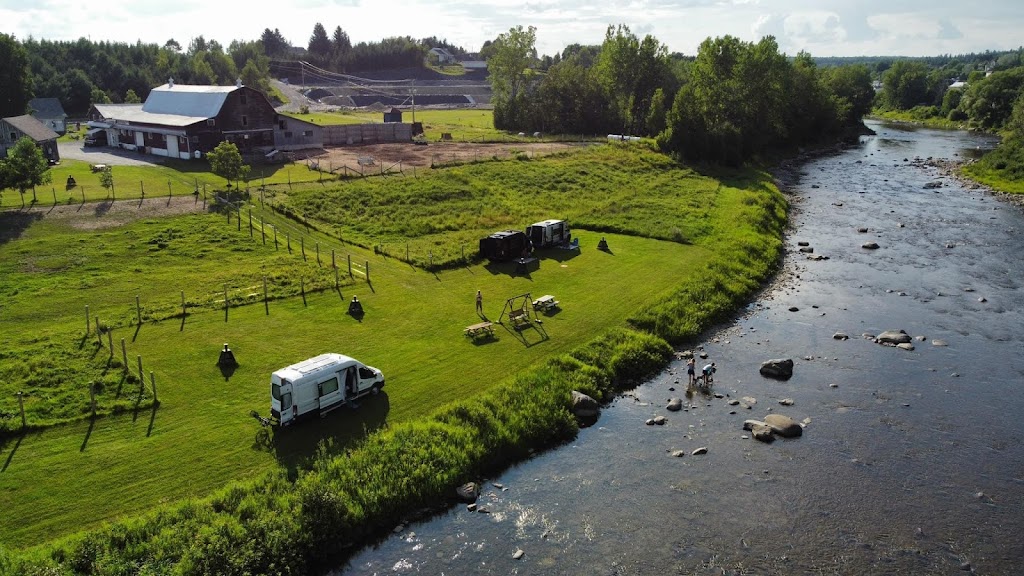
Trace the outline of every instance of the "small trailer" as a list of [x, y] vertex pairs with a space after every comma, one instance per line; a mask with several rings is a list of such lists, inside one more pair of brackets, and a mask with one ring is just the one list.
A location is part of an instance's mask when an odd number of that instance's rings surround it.
[[325, 353], [273, 372], [271, 376], [271, 416], [282, 426], [290, 425], [298, 418], [313, 414], [325, 415], [332, 410], [367, 394], [376, 394], [385, 384], [384, 376], [379, 369], [364, 364], [350, 357], [335, 353]]
[[571, 237], [568, 225], [564, 220], [549, 219], [544, 221], [538, 222], [531, 225], [526, 229], [526, 234], [534, 247], [539, 249], [566, 245], [570, 243]]
[[523, 232], [516, 230], [505, 230], [493, 234], [480, 240], [480, 254], [492, 261], [507, 261], [526, 257], [532, 250], [529, 240]]

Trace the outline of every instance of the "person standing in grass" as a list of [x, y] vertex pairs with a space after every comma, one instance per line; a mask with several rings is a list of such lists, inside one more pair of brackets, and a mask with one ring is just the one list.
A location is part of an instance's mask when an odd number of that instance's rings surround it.
[[481, 315], [483, 314], [482, 307], [482, 294], [479, 289], [476, 294], [476, 309], [477, 313]]

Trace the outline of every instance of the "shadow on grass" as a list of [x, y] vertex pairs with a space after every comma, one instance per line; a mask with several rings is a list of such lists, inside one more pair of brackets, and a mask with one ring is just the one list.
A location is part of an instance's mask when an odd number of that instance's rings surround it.
[[295, 424], [285, 428], [277, 427], [261, 427], [255, 435], [253, 448], [274, 453], [278, 461], [289, 470], [289, 477], [295, 477], [298, 470], [308, 468], [322, 444], [330, 455], [342, 453], [370, 434], [386, 426], [386, 419], [390, 409], [390, 402], [387, 394], [383, 391], [375, 395], [369, 395], [340, 407], [319, 418], [316, 414], [298, 419]]
[[[24, 438], [24, 434], [19, 434], [13, 445], [10, 450], [2, 468], [0, 468], [0, 472], [5, 472], [9, 467], [12, 461]], [[0, 442], [0, 449], [5, 448], [4, 443]]]
[[556, 248], [539, 250], [534, 253], [534, 257], [535, 257], [541, 260], [551, 260], [557, 262], [566, 262], [580, 256], [582, 250], [578, 249], [571, 250]]
[[0, 244], [4, 244], [13, 240], [20, 238], [25, 231], [33, 224], [37, 221], [42, 219], [42, 213], [32, 212], [9, 211], [5, 212], [0, 212]]
[[94, 429], [95, 423], [97, 419], [94, 415], [89, 421], [89, 426], [86, 433], [82, 443], [80, 447], [80, 452], [84, 452], [90, 439], [92, 433]]

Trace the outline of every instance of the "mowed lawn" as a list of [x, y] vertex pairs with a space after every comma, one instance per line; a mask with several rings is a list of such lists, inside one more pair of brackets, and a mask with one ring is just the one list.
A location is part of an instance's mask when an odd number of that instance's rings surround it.
[[[277, 466], [298, 467], [325, 437], [336, 437], [339, 447], [386, 423], [421, 417], [449, 401], [471, 395], [553, 355], [570, 350], [610, 326], [621, 325], [630, 314], [674, 286], [681, 271], [694, 268], [707, 254], [702, 248], [633, 237], [606, 234], [613, 253], [595, 250], [599, 235], [581, 231], [581, 254], [568, 260], [545, 259], [529, 277], [515, 277], [476, 266], [431, 274], [370, 254], [373, 288], [359, 282], [338, 292], [328, 291], [271, 302], [269, 316], [261, 302], [228, 311], [203, 311], [185, 318], [143, 324], [135, 337], [135, 326], [114, 328], [114, 341], [127, 337], [133, 371], [135, 355], [143, 356], [145, 372], [155, 376], [160, 407], [57, 427], [6, 442], [0, 452], [0, 505], [5, 510], [0, 525], [4, 545], [25, 546], [88, 527], [105, 519], [143, 511], [154, 504], [207, 493], [231, 481]], [[328, 416], [276, 434], [263, 429], [248, 413], [252, 410], [268, 414], [270, 371], [326, 351], [344, 352], [383, 370], [387, 380], [386, 393], [367, 401], [357, 411], [346, 407]], [[474, 344], [462, 334], [464, 326], [480, 321], [474, 311], [475, 290], [483, 290], [486, 316], [497, 321], [507, 298], [520, 294], [553, 294], [562, 302], [562, 311], [544, 318], [543, 331], [531, 329], [518, 333], [498, 327], [496, 341]], [[226, 379], [215, 363], [224, 342], [230, 343], [241, 365]], [[65, 344], [78, 345], [84, 333], [84, 316], [66, 318]], [[347, 314], [347, 301], [357, 293], [367, 313], [360, 323]], [[87, 298], [70, 290], [59, 296], [84, 302]], [[210, 217], [210, 226], [226, 226], [219, 217]], [[31, 228], [22, 241], [31, 242]], [[174, 296], [177, 286], [165, 286]]]

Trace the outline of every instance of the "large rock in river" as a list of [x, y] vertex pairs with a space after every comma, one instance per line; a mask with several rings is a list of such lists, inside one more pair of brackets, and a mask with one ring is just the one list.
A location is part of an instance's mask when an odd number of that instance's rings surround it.
[[670, 411], [679, 411], [683, 408], [683, 403], [681, 398], [671, 398], [668, 403], [666, 408]]
[[771, 359], [763, 362], [759, 370], [761, 375], [774, 378], [787, 379], [791, 377], [793, 372], [793, 359]]
[[592, 418], [598, 415], [599, 405], [597, 401], [590, 396], [574, 390], [571, 399], [571, 410], [574, 415], [581, 418]]
[[888, 330], [875, 337], [875, 342], [883, 344], [897, 345], [904, 343], [910, 343], [912, 340], [911, 336], [902, 330]]
[[787, 416], [779, 414], [769, 414], [764, 417], [764, 422], [777, 434], [784, 437], [797, 437], [802, 435], [803, 428], [796, 422]]
[[480, 492], [480, 488], [478, 484], [474, 482], [468, 482], [456, 488], [456, 493], [461, 500], [467, 502], [471, 503], [476, 501]]

